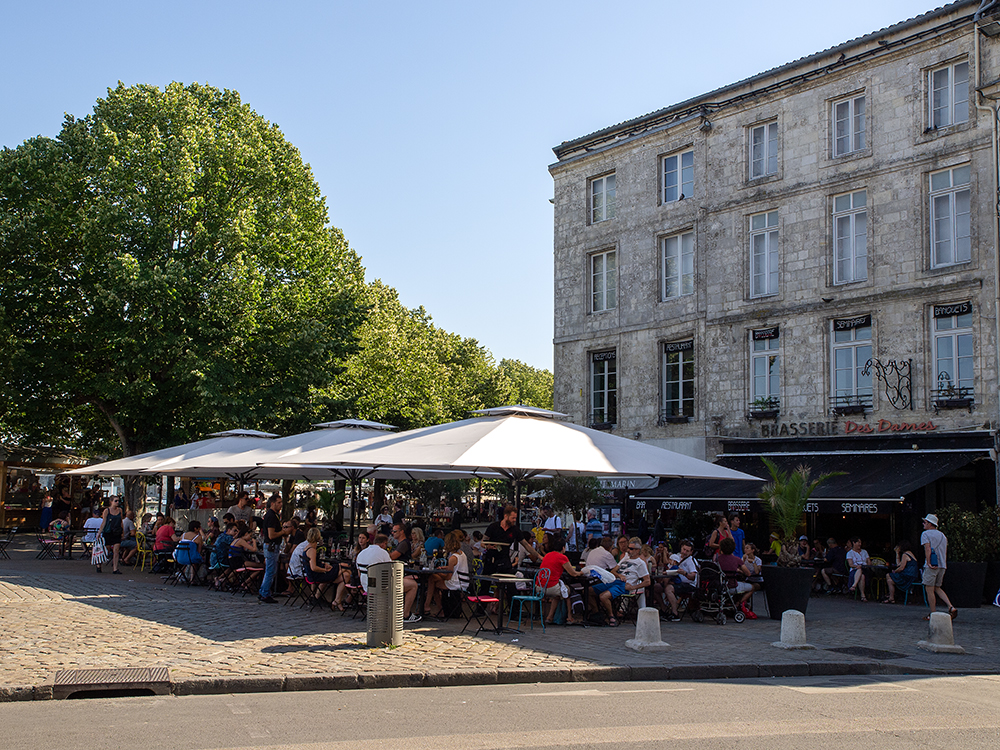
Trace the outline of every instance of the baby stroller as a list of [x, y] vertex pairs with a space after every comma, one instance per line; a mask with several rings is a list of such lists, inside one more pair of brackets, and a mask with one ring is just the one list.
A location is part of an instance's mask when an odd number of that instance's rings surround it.
[[699, 579], [698, 595], [700, 607], [690, 614], [695, 622], [702, 622], [706, 615], [714, 618], [718, 624], [723, 625], [727, 622], [727, 615], [731, 615], [737, 623], [742, 623], [745, 619], [743, 612], [737, 607], [727, 583], [727, 577], [718, 564], [712, 561], [707, 561], [701, 564]]

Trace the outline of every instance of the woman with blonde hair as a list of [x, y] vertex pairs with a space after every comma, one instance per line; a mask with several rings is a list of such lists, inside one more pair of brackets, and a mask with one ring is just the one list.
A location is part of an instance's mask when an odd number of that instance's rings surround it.
[[[428, 577], [427, 592], [424, 610], [439, 619], [443, 613], [441, 601], [441, 591], [464, 589], [459, 574], [469, 575], [469, 561], [461, 547], [461, 539], [458, 533], [452, 531], [445, 537], [444, 550], [448, 562], [445, 566], [437, 568], [436, 572]], [[436, 604], [436, 612], [432, 611], [432, 605]]]

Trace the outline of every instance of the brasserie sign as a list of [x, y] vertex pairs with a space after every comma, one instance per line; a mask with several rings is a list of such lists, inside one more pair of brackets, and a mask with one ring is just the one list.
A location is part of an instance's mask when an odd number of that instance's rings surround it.
[[761, 425], [761, 438], [804, 438], [818, 436], [856, 435], [886, 433], [905, 433], [934, 431], [938, 428], [932, 421], [918, 422], [894, 422], [881, 418], [877, 423], [859, 423], [848, 420], [842, 424], [836, 421], [779, 423], [771, 425], [765, 424]]

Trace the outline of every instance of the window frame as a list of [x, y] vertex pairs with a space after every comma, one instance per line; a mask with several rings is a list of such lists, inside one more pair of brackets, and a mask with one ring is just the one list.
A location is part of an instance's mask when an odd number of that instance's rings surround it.
[[[872, 316], [870, 314], [847, 319], [835, 319], [831, 321], [830, 334], [830, 399], [834, 409], [848, 407], [872, 408], [874, 403], [875, 385], [872, 373], [865, 377], [861, 373], [868, 361], [872, 359], [874, 351], [874, 334]], [[852, 363], [849, 368], [839, 367], [837, 354], [842, 351], [850, 351]], [[838, 388], [838, 372], [849, 371], [851, 375], [850, 388]], [[837, 334], [850, 331], [850, 338], [837, 341]], [[867, 338], [858, 338], [858, 331], [867, 330]], [[859, 355], [861, 349], [868, 349], [863, 361]]]
[[[776, 118], [768, 121], [748, 126], [748, 174], [750, 180], [756, 180], [763, 179], [777, 175], [780, 168], [779, 161], [780, 146], [779, 141], [778, 122]], [[763, 145], [763, 152], [760, 160], [754, 157], [755, 136], [758, 130], [764, 134]], [[760, 163], [760, 172], [755, 171], [755, 163]], [[773, 138], [771, 137], [773, 128]]]
[[[769, 408], [777, 408], [780, 403], [781, 380], [780, 376], [781, 358], [780, 331], [778, 325], [763, 329], [751, 330], [749, 338], [750, 350], [750, 359], [749, 378], [751, 406], [759, 405], [758, 398], [766, 401]], [[764, 375], [757, 375], [757, 364], [763, 362], [766, 369]], [[762, 393], [757, 387], [760, 377], [764, 378], [765, 389]]]
[[[618, 275], [617, 248], [611, 248], [588, 255], [588, 280], [591, 313], [602, 313], [617, 309], [617, 295]], [[601, 288], [598, 289], [596, 263], [600, 260], [602, 264], [600, 271]], [[608, 278], [609, 272], [609, 258], [613, 261], [613, 266], [610, 270], [612, 277], [609, 282]], [[599, 295], [601, 300], [601, 306], [596, 305]]]
[[[832, 196], [832, 244], [833, 284], [838, 285], [868, 281], [868, 213], [867, 188], [856, 190]], [[841, 258], [840, 254], [842, 235], [840, 234], [841, 222], [845, 218], [848, 223], [849, 232], [846, 238], [850, 244], [848, 261], [852, 271], [851, 278], [842, 278], [840, 271]], [[838, 200], [847, 197], [850, 202], [849, 207], [838, 210]], [[864, 230], [859, 233], [857, 229], [858, 218], [864, 215]], [[858, 241], [860, 237], [864, 242], [863, 260], [858, 251]], [[865, 196], [863, 205], [857, 205], [855, 198], [860, 195]], [[858, 275], [859, 269], [863, 272], [863, 277]]]
[[[969, 94], [970, 72], [971, 67], [967, 58], [953, 61], [945, 65], [940, 65], [927, 70], [927, 106], [928, 130], [939, 130], [962, 125], [969, 122], [970, 116], [969, 108], [970, 98]], [[947, 90], [949, 99], [948, 103], [942, 106], [935, 106], [935, 95], [938, 90]], [[955, 78], [955, 69], [960, 66], [964, 66], [965, 70], [964, 89], [959, 87]], [[942, 88], [936, 87], [935, 80], [936, 74], [947, 72], [948, 79], [946, 87]], [[946, 110], [948, 114], [948, 122], [936, 122], [936, 112]], [[960, 92], [964, 99], [958, 99], [955, 94]]]
[[[755, 213], [748, 216], [748, 222], [750, 298], [754, 299], [779, 295], [780, 283], [780, 219], [777, 208], [773, 210]], [[764, 237], [765, 249], [763, 255], [766, 271], [762, 274], [755, 273], [755, 260], [757, 256], [756, 242], [758, 237]], [[756, 285], [756, 280], [759, 276], [766, 279], [764, 290], [759, 290]], [[754, 219], [764, 216], [764, 226], [754, 229]]]
[[[972, 173], [971, 161], [928, 173], [930, 264], [932, 269], [951, 267], [971, 262], [972, 258]], [[949, 232], [948, 241], [952, 260], [942, 261], [939, 255], [938, 222], [942, 220], [939, 215], [939, 199], [948, 198], [948, 210]], [[943, 174], [949, 174], [949, 183], [947, 187], [934, 189], [934, 177]], [[955, 173], [959, 170], [968, 170], [968, 182], [955, 183]], [[959, 196], [967, 193], [966, 200], [968, 211], [959, 213]], [[957, 258], [962, 247], [961, 239], [964, 239], [968, 257]], [[961, 235], [961, 216], [966, 216], [967, 234]]]
[[[594, 425], [613, 426], [617, 424], [617, 349], [609, 349], [590, 353], [590, 417], [589, 424]], [[598, 377], [603, 378], [603, 386], [598, 389], [597, 384]], [[598, 394], [603, 402], [601, 407], [597, 407]], [[599, 412], [602, 418], [598, 419]]]
[[[696, 251], [696, 240], [694, 228], [660, 237], [660, 259], [661, 301], [667, 301], [694, 294], [695, 290], [695, 279], [694, 258]], [[668, 286], [668, 254], [667, 245], [671, 240], [676, 241], [675, 261], [678, 271], [676, 275], [676, 293], [669, 293]], [[684, 244], [687, 237], [690, 237], [690, 252], [686, 251]], [[690, 270], [685, 270], [685, 259], [690, 264]]]
[[[866, 93], [860, 93], [835, 100], [831, 104], [831, 129], [832, 147], [831, 152], [834, 158], [838, 158], [858, 153], [867, 150], [867, 141], [868, 111]], [[842, 151], [838, 147], [841, 138], [838, 134], [838, 125], [841, 121], [838, 117], [838, 107], [846, 104], [848, 108], [848, 116], [847, 120], [850, 124], [846, 137], [848, 141], [847, 149]], [[863, 111], [859, 114], [862, 119], [860, 131], [857, 126], [858, 113], [857, 108], [859, 100]]]
[[[615, 219], [617, 202], [616, 172], [612, 171], [592, 178], [588, 182], [588, 197], [590, 224], [596, 224]], [[610, 197], [608, 188], [609, 180], [611, 180]], [[600, 206], [596, 199], [600, 195]], [[600, 192], [596, 191], [600, 185]]]
[[[695, 418], [696, 381], [697, 377], [694, 338], [683, 341], [661, 343], [661, 382], [662, 386], [661, 407], [661, 422], [678, 421], [685, 422]], [[671, 384], [675, 385], [677, 398], [669, 398]], [[667, 379], [675, 369], [678, 376], [677, 380]]]
[[[931, 308], [931, 351], [933, 371], [932, 380], [932, 396], [937, 399], [962, 398], [974, 399], [976, 375], [975, 326], [972, 302], [966, 302], [953, 305], [936, 305]], [[948, 377], [945, 383], [942, 374], [947, 375], [947, 371], [942, 372], [940, 363], [946, 359], [952, 363], [951, 372], [955, 373], [955, 377]], [[950, 340], [951, 354], [944, 358], [940, 355], [940, 343], [946, 340]], [[962, 360], [968, 360], [968, 377], [963, 377]], [[971, 350], [966, 354], [962, 354], [961, 347], [963, 343], [968, 343]], [[938, 329], [940, 321], [949, 321], [951, 327]]]
[[[693, 198], [695, 173], [694, 158], [694, 148], [687, 148], [661, 157], [661, 167], [660, 172], [661, 184], [660, 199], [662, 204], [676, 203], [687, 198]], [[667, 166], [670, 160], [675, 160], [675, 168], [668, 171]], [[668, 174], [676, 175], [673, 184], [668, 184]], [[667, 193], [670, 188], [676, 191], [675, 197], [668, 197]], [[690, 170], [690, 180], [684, 180], [684, 174], [685, 170]], [[685, 157], [690, 157], [690, 165], [686, 167], [683, 162]], [[687, 190], [684, 186], [690, 186]]]

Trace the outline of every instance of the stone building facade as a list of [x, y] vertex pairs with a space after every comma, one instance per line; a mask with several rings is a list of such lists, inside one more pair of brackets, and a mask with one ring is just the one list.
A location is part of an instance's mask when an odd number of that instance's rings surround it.
[[550, 171], [554, 182], [555, 331], [554, 336], [555, 408], [578, 422], [713, 461], [729, 442], [882, 436], [910, 437], [978, 432], [986, 451], [998, 422], [997, 107], [1000, 49], [993, 3], [958, 2], [673, 106], [559, 145]]

